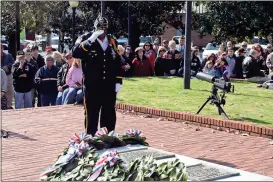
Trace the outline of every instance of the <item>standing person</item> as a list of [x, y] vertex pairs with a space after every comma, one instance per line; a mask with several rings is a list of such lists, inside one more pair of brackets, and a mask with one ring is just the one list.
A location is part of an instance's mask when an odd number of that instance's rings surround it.
[[53, 54], [53, 50], [51, 46], [46, 46], [45, 51], [46, 53], [45, 57]]
[[241, 44], [241, 46], [235, 53], [235, 56], [238, 57], [239, 55], [239, 54], [238, 50], [241, 48], [245, 50], [245, 56], [248, 56], [249, 50], [247, 48], [247, 42], [245, 41], [244, 40]]
[[13, 92], [13, 80], [11, 72], [12, 66], [14, 63], [14, 59], [9, 53], [5, 53], [3, 50], [3, 46], [1, 43], [1, 68], [6, 72], [7, 78], [7, 91], [6, 95], [7, 99], [7, 107], [10, 109], [12, 109], [12, 104], [14, 90]]
[[1, 110], [6, 110], [8, 109], [7, 102], [6, 94], [7, 92], [7, 76], [5, 71], [1, 68]]
[[38, 46], [36, 45], [31, 47], [32, 54], [32, 58], [35, 62], [36, 60], [37, 66], [37, 70], [45, 65], [45, 62], [43, 57], [39, 54], [38, 50]]
[[169, 44], [169, 49], [163, 56], [165, 67], [164, 76], [176, 76], [178, 75], [178, 71], [180, 67], [181, 61], [181, 56], [182, 56], [180, 52], [176, 50], [176, 45], [175, 41], [170, 41]]
[[244, 48], [239, 48], [237, 52], [238, 52], [238, 55], [235, 60], [234, 75], [235, 79], [236, 78], [242, 79], [243, 77], [243, 70], [242, 65], [243, 67], [243, 60], [244, 62], [246, 52]]
[[154, 41], [153, 45], [153, 49], [155, 53], [155, 59], [158, 55], [157, 54], [159, 46], [160, 46], [159, 43], [159, 39], [158, 38]]
[[41, 95], [41, 105], [43, 106], [47, 106], [51, 105], [51, 106], [56, 104], [56, 99], [58, 91], [56, 85], [57, 87], [57, 75], [59, 70], [58, 69], [54, 64], [54, 60], [52, 56], [48, 55], [50, 56], [46, 56], [45, 61], [46, 59], [46, 65], [40, 68], [37, 72], [35, 76], [35, 82], [39, 89], [40, 89]]
[[165, 49], [166, 51], [169, 50], [169, 46], [168, 48], [169, 44], [169, 41], [167, 40], [163, 40], [162, 45]]
[[226, 45], [226, 50], [230, 49], [234, 50], [234, 47], [232, 42], [230, 41], [228, 41]]
[[52, 56], [55, 62], [54, 65], [58, 67], [59, 70], [65, 63], [66, 65], [66, 63], [63, 59], [63, 57], [61, 53], [57, 51], [54, 51], [52, 54]]
[[226, 55], [226, 59], [228, 63], [228, 65], [230, 70], [229, 71], [231, 77], [234, 77], [235, 76], [234, 71], [236, 60], [235, 62], [236, 57], [235, 57], [233, 48], [229, 47], [227, 53], [228, 51], [227, 57]]
[[68, 52], [65, 56], [66, 62], [67, 63], [63, 65], [59, 71], [57, 77], [58, 80], [57, 81], [58, 94], [56, 100], [56, 105], [60, 105], [64, 104], [64, 101], [69, 90], [68, 87], [69, 87], [66, 83], [66, 77], [69, 70], [73, 63], [74, 59], [72, 56], [72, 52]]
[[136, 57], [132, 62], [133, 72], [132, 76], [135, 77], [143, 77], [152, 76], [154, 75], [151, 63], [149, 59], [144, 55], [144, 49], [141, 47], [139, 47], [135, 49]]
[[124, 55], [125, 50], [123, 46], [122, 45], [118, 45], [118, 54], [119, 54], [121, 58], [122, 74], [123, 77], [127, 77], [132, 76], [127, 73], [131, 70], [131, 67], [129, 63], [129, 59]]
[[182, 54], [182, 58], [184, 56], [185, 44], [185, 37], [183, 36], [182, 35], [179, 39], [179, 45], [176, 46], [176, 50], [180, 52]]
[[[33, 58], [32, 56], [32, 58], [35, 62], [36, 60], [36, 66], [37, 64], [36, 70], [37, 70], [44, 66], [45, 64], [44, 58], [38, 53], [38, 49], [39, 50], [37, 45], [36, 45], [31, 48]], [[35, 107], [35, 103], [37, 97], [37, 107], [41, 107], [41, 97], [39, 89], [35, 87], [35, 90], [33, 100], [33, 104]]]
[[158, 50], [158, 56], [155, 61], [155, 76], [164, 76], [164, 71], [165, 67], [164, 66], [164, 62], [163, 55], [164, 55], [166, 51], [165, 47], [161, 46], [160, 46]]
[[32, 107], [32, 93], [31, 91], [33, 87], [33, 83], [35, 72], [34, 74], [34, 69], [33, 65], [30, 64], [30, 62], [26, 61], [24, 51], [18, 51], [17, 55], [17, 59], [12, 68], [13, 76], [13, 82], [15, 97], [15, 109], [25, 108], [29, 108]]
[[145, 43], [143, 48], [144, 48], [145, 53], [144, 53], [146, 58], [148, 58], [151, 64], [152, 68], [152, 72], [154, 75], [154, 67], [156, 55], [155, 56], [155, 51], [153, 49], [153, 45], [149, 42], [147, 42]]
[[116, 120], [116, 109], [115, 111], [116, 96], [122, 84], [121, 69], [121, 62], [120, 57], [117, 52], [117, 42], [111, 35], [107, 35], [108, 25], [108, 19], [99, 16], [96, 20], [94, 26], [95, 30], [91, 36], [86, 40], [82, 41], [84, 37], [80, 37], [76, 42], [75, 46], [71, 49], [73, 50], [72, 54], [74, 58], [78, 58], [82, 60], [83, 78], [84, 101], [85, 111], [85, 123], [86, 133], [94, 135], [98, 129], [98, 121], [100, 115], [100, 127], [106, 127], [109, 132], [115, 130]]
[[216, 57], [217, 59], [221, 57], [221, 56], [225, 51], [225, 45], [224, 44], [220, 44], [218, 52], [216, 53]]
[[[36, 68], [38, 67], [37, 63], [32, 57], [32, 52], [30, 47], [28, 47], [23, 50], [25, 55], [25, 59], [27, 63], [29, 63], [32, 67], [32, 71], [33, 69], [34, 75], [35, 75], [38, 69]], [[32, 97], [32, 106], [35, 107], [35, 94], [36, 96], [35, 92], [36, 92], [34, 81], [34, 76], [33, 78], [33, 83], [31, 91]]]
[[[127, 62], [130, 66], [132, 68], [132, 61], [135, 57], [135, 56], [132, 50], [131, 46], [127, 45], [125, 48], [125, 52], [124, 54], [125, 58], [127, 61]], [[127, 70], [126, 76], [128, 77], [132, 77], [132, 69], [131, 69]]]
[[[79, 97], [79, 95], [82, 96], [82, 76], [83, 74], [81, 66], [81, 61], [78, 59], [74, 59], [73, 63], [67, 74], [66, 79], [66, 84], [69, 88], [68, 87], [68, 92], [64, 100], [64, 103], [62, 104], [71, 104], [75, 102], [79, 103], [82, 101], [82, 97]], [[78, 99], [80, 100], [76, 100], [76, 98]]]

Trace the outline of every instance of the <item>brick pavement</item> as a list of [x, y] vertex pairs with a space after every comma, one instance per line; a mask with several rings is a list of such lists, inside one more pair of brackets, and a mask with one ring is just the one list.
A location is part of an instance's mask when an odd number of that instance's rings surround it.
[[[38, 181], [40, 172], [52, 165], [58, 155], [67, 144], [68, 139], [76, 132], [79, 133], [83, 130], [83, 108], [80, 106], [60, 106], [58, 107], [50, 107], [30, 109], [14, 111], [2, 111], [2, 128], [11, 132], [10, 138], [2, 139], [2, 175], [1, 179], [4, 181]], [[252, 136], [242, 136], [220, 131], [212, 132], [212, 129], [202, 127], [200, 131], [196, 131], [197, 126], [189, 125], [171, 121], [158, 121], [154, 118], [142, 118], [139, 116], [125, 115], [118, 112], [117, 132], [122, 133], [129, 128], [136, 128], [142, 130], [147, 138], [148, 143], [153, 147], [188, 156], [249, 171], [273, 177], [273, 159], [269, 158], [273, 156], [273, 145], [269, 145], [270, 139]]]

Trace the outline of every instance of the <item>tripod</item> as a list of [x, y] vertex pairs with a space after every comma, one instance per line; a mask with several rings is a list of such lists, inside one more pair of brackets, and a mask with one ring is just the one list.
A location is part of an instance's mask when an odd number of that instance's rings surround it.
[[225, 103], [225, 90], [222, 95], [219, 96], [218, 94], [218, 90], [214, 84], [212, 88], [212, 93], [207, 99], [205, 102], [198, 111], [197, 113], [198, 115], [201, 111], [209, 101], [211, 101], [210, 105], [215, 105], [217, 107], [219, 115], [225, 116], [223, 117], [228, 120], [229, 120], [228, 116], [227, 115], [221, 106], [222, 104], [224, 107]]

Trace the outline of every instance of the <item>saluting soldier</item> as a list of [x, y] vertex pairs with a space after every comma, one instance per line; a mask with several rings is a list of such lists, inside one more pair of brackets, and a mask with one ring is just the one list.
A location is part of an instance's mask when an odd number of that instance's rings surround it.
[[108, 131], [112, 131], [115, 129], [116, 119], [116, 109], [115, 111], [116, 96], [122, 83], [122, 79], [121, 75], [122, 71], [121, 66], [121, 59], [117, 52], [117, 41], [112, 36], [107, 34], [108, 22], [106, 18], [99, 16], [96, 20], [94, 24], [95, 31], [93, 33], [89, 33], [79, 37], [72, 49], [73, 58], [78, 58], [82, 60], [83, 78], [84, 103], [85, 109], [85, 123], [86, 133], [94, 135], [98, 128], [99, 112], [100, 114], [100, 127], [106, 127]]

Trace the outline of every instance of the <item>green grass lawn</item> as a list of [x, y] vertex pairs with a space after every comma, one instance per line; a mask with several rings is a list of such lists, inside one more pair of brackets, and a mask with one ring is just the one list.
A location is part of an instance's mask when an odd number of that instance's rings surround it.
[[[210, 93], [212, 85], [213, 84], [195, 79], [191, 79], [191, 90], [183, 90], [183, 78], [167, 78], [159, 77], [157, 78], [132, 78], [124, 79], [123, 85], [118, 95], [118, 101], [124, 103], [146, 106], [176, 111], [196, 113], [199, 108], [206, 100]], [[247, 121], [264, 125], [273, 126], [273, 91], [262, 88], [258, 88], [257, 84], [245, 82], [235, 82], [235, 93], [227, 93], [226, 104], [223, 108], [231, 120]], [[200, 114], [214, 117], [221, 118], [218, 114], [216, 106], [214, 106], [207, 104]]]

